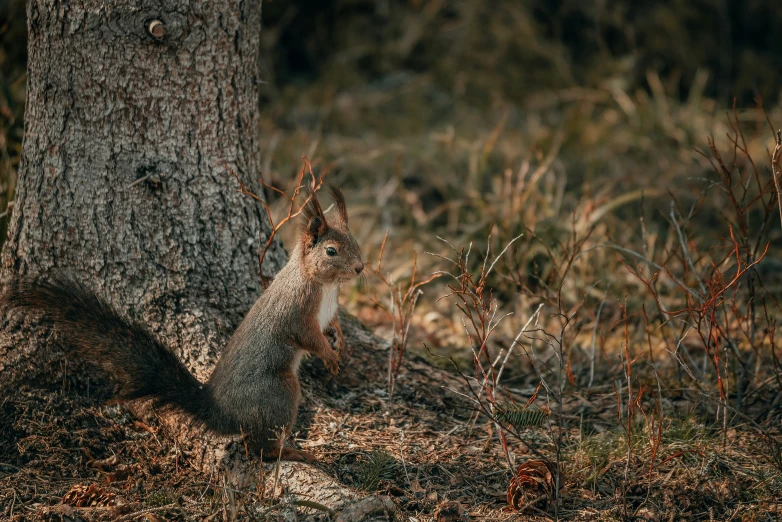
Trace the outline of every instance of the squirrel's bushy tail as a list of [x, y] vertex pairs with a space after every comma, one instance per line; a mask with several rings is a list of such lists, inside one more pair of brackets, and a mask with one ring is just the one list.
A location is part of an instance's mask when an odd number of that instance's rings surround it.
[[218, 411], [208, 386], [198, 381], [171, 350], [162, 344], [143, 326], [122, 316], [107, 302], [81, 284], [66, 277], [59, 276], [46, 281], [21, 280], [14, 283], [0, 298], [0, 311], [16, 309], [32, 312], [41, 312], [53, 323], [65, 342], [74, 348], [86, 360], [102, 364], [121, 383], [121, 397], [126, 399], [153, 398], [156, 407], [181, 410], [209, 428], [218, 429], [222, 423], [216, 418]]

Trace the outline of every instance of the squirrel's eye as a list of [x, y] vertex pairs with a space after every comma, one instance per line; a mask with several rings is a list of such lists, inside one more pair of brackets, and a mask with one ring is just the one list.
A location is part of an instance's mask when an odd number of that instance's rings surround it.
[[332, 257], [337, 255], [337, 250], [334, 248], [329, 246], [329, 247], [326, 248], [326, 251], [327, 255]]

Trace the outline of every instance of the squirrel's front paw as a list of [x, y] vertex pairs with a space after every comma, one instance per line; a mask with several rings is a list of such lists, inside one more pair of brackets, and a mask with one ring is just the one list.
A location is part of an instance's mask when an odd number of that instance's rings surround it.
[[338, 332], [336, 328], [330, 327], [325, 334], [331, 346], [334, 350], [340, 354], [345, 351], [345, 346], [344, 337]]
[[337, 375], [339, 372], [339, 357], [337, 351], [331, 350], [322, 355], [322, 359], [326, 367], [332, 374]]

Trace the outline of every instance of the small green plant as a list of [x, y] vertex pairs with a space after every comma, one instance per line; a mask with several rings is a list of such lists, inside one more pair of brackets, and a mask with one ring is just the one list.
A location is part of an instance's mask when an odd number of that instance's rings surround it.
[[381, 450], [375, 450], [368, 454], [365, 459], [358, 462], [357, 473], [358, 484], [360, 489], [367, 491], [373, 491], [377, 489], [381, 481], [393, 479], [397, 468], [397, 463], [393, 457], [387, 451]]
[[624, 439], [624, 433], [618, 429], [615, 429], [610, 431], [593, 435], [586, 438], [578, 445], [576, 460], [580, 457], [588, 470], [586, 474], [586, 483], [590, 485], [594, 485], [607, 466], [613, 461], [619, 459], [624, 452], [625, 443]]
[[511, 403], [513, 404], [499, 405], [495, 410], [495, 416], [499, 422], [506, 422], [512, 425], [518, 430], [525, 428], [536, 427], [542, 426], [551, 413], [537, 406]]
[[675, 418], [669, 421], [663, 432], [663, 443], [670, 445], [681, 445], [689, 447], [697, 447], [706, 441], [710, 438], [714, 438], [715, 434], [709, 432], [706, 426], [691, 419]]
[[159, 490], [150, 494], [147, 500], [147, 504], [152, 507], [158, 507], [168, 505], [174, 502], [173, 498], [169, 494], [167, 491]]

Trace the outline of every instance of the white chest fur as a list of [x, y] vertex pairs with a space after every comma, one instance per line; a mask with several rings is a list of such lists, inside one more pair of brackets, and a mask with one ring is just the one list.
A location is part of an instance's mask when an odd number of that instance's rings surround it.
[[322, 289], [322, 297], [318, 314], [318, 320], [321, 330], [325, 330], [335, 315], [338, 307], [338, 302], [339, 286], [335, 284], [336, 285], [324, 285]]

